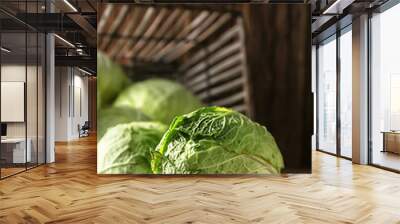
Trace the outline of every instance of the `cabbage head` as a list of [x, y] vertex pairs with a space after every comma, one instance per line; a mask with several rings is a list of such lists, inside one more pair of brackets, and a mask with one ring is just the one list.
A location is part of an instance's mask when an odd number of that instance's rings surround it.
[[284, 165], [281, 153], [272, 135], [262, 126], [252, 121], [244, 115], [232, 110], [220, 107], [205, 107], [188, 114], [176, 118], [172, 123], [160, 142], [153, 156], [152, 165], [153, 172], [161, 174], [279, 174]]
[[115, 126], [119, 124], [128, 123], [135, 121], [148, 121], [149, 119], [141, 112], [137, 110], [127, 107], [110, 107], [108, 108], [103, 108], [99, 110], [98, 115], [98, 129], [97, 133], [98, 139], [101, 139], [107, 130], [108, 129]]
[[121, 90], [129, 84], [129, 79], [125, 74], [121, 66], [115, 63], [102, 52], [98, 51], [97, 54], [97, 74], [98, 72], [97, 81], [97, 109], [102, 108], [103, 106], [111, 104], [117, 96]]
[[128, 124], [121, 124], [107, 130], [106, 134], [101, 139], [98, 143], [97, 150], [97, 172], [100, 174], [152, 174], [151, 165], [151, 154], [155, 149], [167, 127], [162, 124], [154, 122], [132, 122]]
[[114, 106], [127, 106], [141, 111], [151, 119], [168, 125], [173, 119], [176, 116], [185, 114], [201, 107], [200, 101], [187, 90], [183, 86], [176, 82], [164, 79], [149, 79], [144, 81], [135, 83], [123, 91], [118, 97], [115, 102]]

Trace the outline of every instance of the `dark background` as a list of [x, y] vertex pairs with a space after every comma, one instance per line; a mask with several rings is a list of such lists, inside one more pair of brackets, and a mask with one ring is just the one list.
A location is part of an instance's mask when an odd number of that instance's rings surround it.
[[285, 172], [311, 172], [311, 140], [313, 125], [313, 103], [311, 89], [311, 19], [309, 6], [305, 4], [271, 4], [267, 5], [247, 5], [239, 7], [243, 14], [246, 32], [246, 39], [247, 61], [249, 73], [250, 99], [252, 110], [252, 119], [266, 126], [275, 138], [283, 155], [285, 162]]

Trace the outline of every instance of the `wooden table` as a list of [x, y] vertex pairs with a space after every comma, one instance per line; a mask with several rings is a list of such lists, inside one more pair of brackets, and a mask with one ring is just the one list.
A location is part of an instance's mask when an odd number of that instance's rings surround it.
[[381, 152], [391, 152], [393, 153], [400, 154], [400, 131], [386, 131], [381, 133], [383, 133], [383, 151]]

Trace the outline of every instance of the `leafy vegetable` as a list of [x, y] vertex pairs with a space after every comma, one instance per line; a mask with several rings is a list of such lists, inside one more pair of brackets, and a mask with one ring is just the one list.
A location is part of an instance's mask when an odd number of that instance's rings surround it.
[[107, 130], [108, 129], [115, 126], [119, 124], [128, 123], [135, 121], [148, 121], [149, 119], [141, 112], [137, 110], [127, 107], [111, 107], [107, 108], [104, 108], [100, 110], [99, 109], [98, 126], [98, 139], [101, 139]]
[[278, 174], [284, 166], [282, 156], [272, 135], [262, 126], [252, 121], [245, 116], [237, 112], [225, 108], [217, 107], [206, 107], [185, 115], [175, 118], [168, 130], [157, 147], [157, 153], [154, 154], [152, 165], [153, 172], [165, 174]]
[[163, 134], [167, 127], [162, 124], [154, 122], [134, 122], [127, 124], [121, 124], [109, 129], [101, 140], [99, 141], [97, 149], [98, 151], [97, 172], [101, 174], [148, 174], [152, 173], [150, 164], [151, 156], [151, 151], [153, 151], [161, 139]]
[[103, 106], [111, 104], [118, 94], [125, 86], [129, 84], [129, 80], [123, 71], [122, 67], [110, 60], [106, 55], [99, 51], [97, 54], [97, 63], [98, 67], [97, 69], [98, 73], [97, 82], [97, 109], [102, 108]]
[[115, 103], [116, 106], [126, 106], [140, 110], [151, 119], [154, 120], [159, 121], [165, 124], [169, 124], [175, 116], [181, 115], [193, 111], [201, 106], [200, 102], [188, 91], [181, 85], [175, 82], [163, 79], [149, 79], [132, 85], [120, 94]]

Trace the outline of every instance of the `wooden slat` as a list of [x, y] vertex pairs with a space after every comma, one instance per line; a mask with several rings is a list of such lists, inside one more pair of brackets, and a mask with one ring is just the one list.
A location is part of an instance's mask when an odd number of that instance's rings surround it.
[[[118, 13], [116, 17], [111, 20], [112, 22], [110, 26], [107, 31], [108, 34], [113, 34], [121, 24], [126, 15], [129, 10], [129, 6], [127, 5], [123, 5], [118, 9]], [[112, 39], [108, 36], [103, 39], [103, 40], [100, 44], [100, 49], [102, 49], [105, 51], [107, 51], [107, 46], [111, 40]]]
[[[175, 21], [183, 11], [182, 11], [178, 9], [174, 9], [174, 10], [171, 14], [167, 16], [166, 20], [165, 20], [160, 28], [154, 35], [155, 38], [160, 38], [164, 36], [167, 32], [169, 28]], [[157, 43], [156, 41], [150, 41], [144, 49], [139, 53], [138, 57], [140, 58], [144, 58], [145, 60], [149, 60], [149, 55], [155, 47], [156, 47]]]
[[[240, 65], [233, 67], [225, 72], [214, 75], [211, 77], [209, 77], [209, 74], [205, 73], [202, 74], [197, 76], [192, 80], [190, 80], [190, 82], [185, 83], [192, 91], [197, 92], [209, 86], [210, 85], [214, 85], [225, 80], [231, 79], [242, 74], [242, 65], [238, 64]], [[206, 81], [207, 76], [210, 79]]]
[[230, 108], [234, 110], [244, 114], [247, 115], [248, 111], [248, 109], [247, 105], [243, 104], [239, 104], [241, 105], [237, 105], [230, 107]]
[[234, 53], [240, 54], [242, 52], [240, 52], [242, 45], [240, 42], [237, 42], [230, 44], [216, 52], [210, 57], [210, 61], [214, 62], [217, 61], [218, 61]]
[[215, 101], [211, 101], [212, 104], [215, 105], [219, 106], [223, 106], [227, 107], [244, 100], [245, 94], [242, 90], [241, 92], [236, 93], [228, 97], [223, 98]]
[[[148, 8], [147, 8], [145, 13], [139, 24], [135, 30], [135, 31], [133, 34], [133, 36], [138, 36], [143, 34], [148, 24], [151, 20], [151, 18], [155, 10], [154, 7], [150, 7]], [[117, 57], [120, 58], [124, 57], [127, 52], [127, 50], [131, 48], [134, 43], [132, 40], [128, 40], [124, 46], [121, 50]]]
[[219, 48], [228, 41], [235, 36], [238, 35], [239, 29], [238, 25], [230, 29], [219, 37], [216, 41], [212, 43], [208, 46], [205, 46], [205, 50], [201, 49], [190, 58], [189, 60], [185, 61], [179, 69], [182, 72], [186, 71], [189, 68], [194, 65], [194, 64], [210, 54], [212, 54], [215, 50]]
[[[212, 23], [214, 19], [210, 15], [209, 22], [210, 23], [204, 23], [202, 28], [204, 29], [205, 28], [207, 30], [200, 30], [200, 28], [196, 34], [195, 32], [191, 38], [195, 38], [197, 43], [199, 43], [205, 40], [220, 28], [227, 22], [232, 18], [229, 14], [224, 14], [226, 15], [221, 16], [215, 23], [211, 24]], [[166, 57], [166, 61], [169, 62], [173, 61], [180, 57], [196, 46], [197, 45], [191, 42], [189, 43], [182, 43], [181, 49]]]
[[220, 94], [233, 89], [236, 88], [243, 86], [243, 79], [241, 78], [239, 78], [231, 82], [227, 83], [223, 85], [212, 88], [207, 89], [207, 91], [205, 91], [197, 95], [202, 101], [208, 97], [214, 97]]
[[232, 16], [228, 13], [227, 13], [223, 15], [219, 17], [219, 18], [215, 23], [211, 24], [208, 29], [203, 32], [198, 38], [199, 41], [203, 41], [204, 40], [210, 36], [215, 32], [218, 30], [230, 20], [231, 20]]
[[154, 34], [156, 30], [159, 26], [162, 21], [162, 20], [167, 13], [167, 10], [164, 8], [160, 10], [154, 20], [151, 24], [147, 30], [143, 35], [144, 39], [140, 39], [137, 43], [137, 44], [133, 46], [131, 50], [128, 52], [127, 57], [130, 58], [131, 58], [144, 47], [146, 46], [144, 45], [149, 43], [148, 42], [143, 40], [146, 38], [150, 38]]
[[[210, 12], [206, 11], [202, 11], [195, 19], [191, 21], [189, 25], [185, 26], [185, 27], [176, 37], [176, 38], [180, 38], [184, 37], [189, 33], [193, 32], [197, 27], [202, 25], [204, 21], [205, 20], [206, 20]], [[176, 50], [177, 46], [175, 42], [170, 42], [167, 44], [162, 48], [161, 48], [159, 52], [153, 56], [152, 61], [158, 61], [163, 57], [169, 52], [172, 50]], [[191, 37], [187, 37], [188, 40], [191, 40]]]
[[182, 53], [187, 51], [186, 48], [191, 48], [196, 45], [200, 43], [200, 41], [198, 37], [207, 27], [211, 25], [211, 24], [219, 15], [219, 13], [214, 12], [206, 18], [205, 19], [197, 28], [192, 30], [190, 34], [186, 37], [188, 41], [181, 41], [179, 44], [165, 52], [162, 56], [163, 58], [165, 55], [165, 60], [168, 64], [172, 61], [168, 58], [170, 54], [174, 55], [179, 54], [177, 55], [181, 55]]
[[[141, 14], [140, 10], [134, 7], [132, 7], [130, 12], [126, 18], [125, 19], [118, 31], [118, 34], [125, 36], [130, 36], [134, 33], [135, 29], [134, 30], [135, 26], [139, 23], [139, 18]], [[121, 49], [126, 42], [128, 40], [120, 38], [116, 38], [112, 41], [116, 43], [110, 47], [108, 50], [108, 55], [112, 57], [114, 57]]]
[[186, 80], [185, 84], [189, 87], [192, 88], [196, 88], [196, 87], [204, 82], [205, 84], [205, 79], [208, 77], [210, 84], [215, 84], [222, 81], [227, 80], [236, 76], [241, 75], [242, 71], [242, 66], [239, 62], [238, 64], [233, 66], [226, 70], [215, 74], [208, 71], [203, 72], [197, 75], [191, 79]]
[[212, 67], [209, 72], [211, 73], [209, 74], [215, 74], [227, 69], [237, 64], [242, 62], [243, 55], [242, 54], [238, 54], [228, 58], [215, 66]]
[[188, 80], [192, 79], [194, 76], [205, 69], [207, 69], [208, 74], [210, 74], [210, 76], [217, 74], [217, 73], [229, 68], [230, 67], [242, 62], [242, 54], [238, 54], [230, 57], [211, 67], [206, 67], [208, 66], [204, 63], [202, 63], [198, 66], [196, 66], [196, 69], [192, 69], [189, 74], [189, 72], [185, 74], [184, 79], [185, 81]]
[[168, 36], [168, 31], [172, 29], [170, 28], [175, 25], [179, 19], [185, 19], [187, 15], [188, 12], [183, 10], [179, 8], [175, 8], [166, 18], [164, 22], [163, 20], [162, 26], [157, 31], [154, 35], [154, 37], [159, 38], [161, 38], [165, 36]]
[[[167, 32], [162, 37], [166, 39], [170, 38], [175, 37], [185, 26], [184, 22], [188, 20], [190, 18], [190, 14], [191, 14], [189, 10], [183, 10], [182, 14], [179, 17], [175, 22], [175, 23], [170, 26], [167, 30]], [[165, 40], [161, 40], [153, 48], [148, 54], [146, 59], [149, 61], [153, 61], [154, 55], [157, 55], [160, 51], [160, 50], [166, 46], [169, 42]]]
[[103, 33], [103, 31], [107, 22], [109, 21], [109, 15], [110, 17], [112, 10], [113, 12], [114, 5], [112, 4], [106, 4], [105, 7], [104, 12], [100, 17], [100, 19], [98, 23], [97, 30], [98, 33]]
[[[205, 20], [209, 17], [210, 13], [207, 11], [201, 11], [186, 27], [185, 25], [185, 29], [176, 36], [176, 38], [184, 38], [191, 34], [191, 33], [204, 23]], [[193, 16], [193, 13], [192, 14]], [[190, 40], [190, 37], [189, 38]]]
[[200, 72], [208, 69], [216, 64], [220, 63], [220, 60], [228, 56], [236, 51], [237, 52], [239, 51], [241, 46], [239, 42], [229, 45], [217, 52], [214, 52], [210, 58], [206, 58], [206, 61], [200, 62], [195, 66], [191, 69], [186, 72], [186, 76], [189, 77], [194, 75]]
[[[107, 16], [107, 19], [105, 19], [101, 29], [102, 33], [108, 33], [113, 23], [113, 19], [111, 18], [115, 18], [118, 14], [119, 11], [121, 7], [120, 5], [114, 5], [116, 6], [112, 6], [112, 8], [109, 8], [109, 15], [107, 12], [107, 8], [106, 7], [105, 13], [107, 13], [107, 14], [104, 15]], [[99, 49], [103, 51], [107, 50], [105, 49], [100, 48], [102, 43], [106, 40], [106, 38], [102, 36], [100, 36], [98, 44], [100, 46]]]

